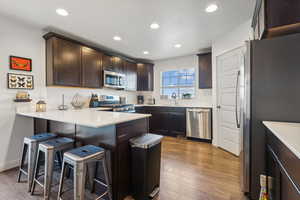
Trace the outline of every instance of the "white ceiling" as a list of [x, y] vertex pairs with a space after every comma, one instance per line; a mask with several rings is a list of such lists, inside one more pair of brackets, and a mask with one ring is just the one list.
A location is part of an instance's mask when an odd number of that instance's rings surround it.
[[[50, 27], [72, 34], [90, 41], [97, 44], [123, 53], [132, 57], [149, 59], [154, 60], [180, 56], [195, 53], [204, 48], [209, 48], [213, 40], [243, 22], [251, 17], [254, 6], [254, 0], [47, 0], [0, 0], [0, 14], [10, 16], [24, 21], [44, 29]], [[212, 2], [217, 3], [220, 9], [217, 12], [209, 14], [205, 12], [205, 7]], [[58, 16], [55, 11], [58, 8], [64, 8], [70, 13], [67, 17]], [[156, 30], [149, 29], [151, 22], [158, 22], [160, 25], [160, 29]], [[111, 38], [116, 35], [121, 36], [123, 40], [117, 42]], [[182, 44], [181, 48], [177, 49], [172, 46], [178, 43]], [[142, 51], [149, 51], [150, 55], [144, 55]]]

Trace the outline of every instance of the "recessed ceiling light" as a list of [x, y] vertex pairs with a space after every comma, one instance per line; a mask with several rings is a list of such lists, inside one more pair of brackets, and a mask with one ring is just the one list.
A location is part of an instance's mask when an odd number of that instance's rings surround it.
[[144, 51], [143, 54], [148, 55], [149, 53], [149, 51]]
[[218, 6], [215, 4], [211, 4], [206, 7], [206, 11], [207, 13], [211, 13], [217, 11], [218, 10]]
[[158, 29], [160, 26], [158, 23], [154, 22], [150, 25], [151, 30], [152, 29]]
[[57, 10], [56, 8], [56, 13], [59, 15], [64, 16], [68, 16], [69, 14], [65, 9], [59, 8]]
[[115, 36], [112, 38], [116, 41], [118, 41], [122, 40], [120, 36]]
[[174, 47], [177, 48], [181, 48], [182, 45], [180, 44], [175, 44]]

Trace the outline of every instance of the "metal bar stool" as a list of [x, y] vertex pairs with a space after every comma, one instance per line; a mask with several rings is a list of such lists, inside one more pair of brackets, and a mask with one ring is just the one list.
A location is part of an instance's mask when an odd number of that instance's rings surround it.
[[[33, 180], [34, 166], [35, 168], [36, 160], [36, 156], [38, 148], [39, 143], [42, 142], [52, 139], [56, 137], [56, 134], [50, 133], [41, 133], [43, 134], [39, 134], [29, 137], [25, 137], [23, 143], [22, 154], [20, 162], [18, 177], [17, 182], [20, 182], [21, 176], [23, 174], [27, 175], [28, 189], [29, 193], [30, 192]], [[25, 169], [25, 159], [27, 155], [27, 169]]]
[[[86, 179], [87, 173], [87, 164], [93, 162], [102, 162], [103, 166], [104, 174], [106, 183], [100, 183], [102, 185], [106, 187], [106, 191], [97, 198], [98, 200], [107, 195], [108, 195], [109, 200], [112, 200], [111, 188], [108, 173], [105, 156], [105, 151], [103, 148], [92, 145], [88, 145], [86, 146], [80, 147], [64, 153], [63, 164], [59, 187], [58, 200], [61, 200], [61, 196], [63, 192], [64, 177], [68, 166], [69, 167], [73, 168], [74, 178], [74, 200], [84, 200], [85, 188]], [[99, 184], [99, 181], [94, 177], [93, 182], [97, 181]]]
[[[73, 148], [74, 144], [74, 140], [69, 138], [61, 137], [62, 138], [58, 138], [46, 141], [39, 144], [38, 152], [37, 156], [35, 169], [33, 182], [31, 192], [33, 195], [35, 188], [37, 182], [44, 190], [44, 199], [47, 200], [50, 198], [51, 187], [53, 175], [54, 167], [55, 160], [54, 159], [57, 152], [61, 152], [69, 150]], [[44, 168], [45, 166], [44, 173], [41, 175], [44, 175], [44, 183], [42, 183], [37, 179], [40, 177], [39, 173], [41, 165], [41, 160], [42, 152], [45, 156], [45, 157]]]

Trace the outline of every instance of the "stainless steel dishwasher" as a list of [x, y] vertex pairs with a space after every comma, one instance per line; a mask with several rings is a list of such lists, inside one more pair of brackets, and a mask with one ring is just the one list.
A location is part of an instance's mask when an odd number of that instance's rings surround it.
[[211, 142], [212, 138], [211, 111], [211, 109], [197, 108], [188, 108], [186, 111], [187, 134], [187, 138], [193, 139], [197, 139]]

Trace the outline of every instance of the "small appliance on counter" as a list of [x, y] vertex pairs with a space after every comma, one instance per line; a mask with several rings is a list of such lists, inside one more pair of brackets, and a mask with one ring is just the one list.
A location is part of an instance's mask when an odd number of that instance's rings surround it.
[[155, 105], [155, 98], [151, 97], [147, 99], [147, 104], [150, 105]]
[[120, 97], [120, 104], [126, 104], [126, 97]]
[[142, 95], [138, 95], [137, 98], [138, 102], [137, 100], [138, 104], [144, 104], [144, 96]]

